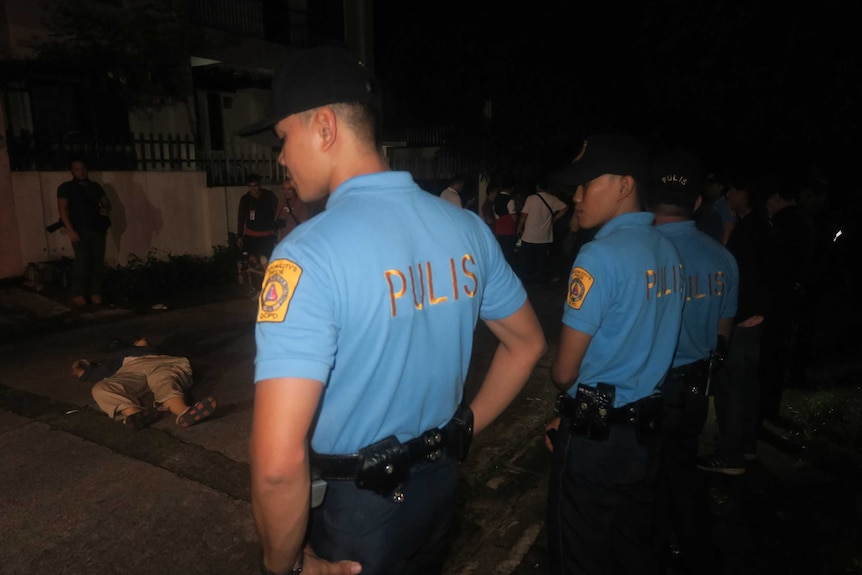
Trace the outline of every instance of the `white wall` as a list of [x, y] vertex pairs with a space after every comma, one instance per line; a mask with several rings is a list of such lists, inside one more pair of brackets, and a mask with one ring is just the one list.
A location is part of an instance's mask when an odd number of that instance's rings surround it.
[[[246, 191], [245, 187], [206, 187], [206, 174], [202, 172], [90, 172], [90, 178], [102, 184], [112, 204], [112, 226], [108, 232], [106, 259], [108, 265], [126, 265], [133, 256], [144, 259], [154, 250], [171, 255], [211, 255], [215, 245], [226, 245], [228, 231], [236, 231], [236, 216], [239, 197]], [[13, 204], [20, 242], [20, 260], [0, 254], [4, 261], [0, 261], [0, 278], [23, 276], [28, 263], [73, 258], [74, 254], [65, 230], [47, 234], [45, 227], [58, 220], [56, 193], [58, 185], [71, 178], [69, 172], [11, 172]]]

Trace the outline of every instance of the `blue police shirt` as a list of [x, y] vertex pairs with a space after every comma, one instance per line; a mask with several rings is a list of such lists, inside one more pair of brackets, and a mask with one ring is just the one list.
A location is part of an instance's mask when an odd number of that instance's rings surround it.
[[[651, 213], [639, 212], [619, 215], [604, 225], [579, 251], [570, 274], [569, 291], [563, 314], [563, 324], [593, 337], [579, 368], [578, 384], [593, 386], [599, 383], [612, 384], [616, 389], [614, 405], [618, 407], [650, 395], [662, 381], [671, 365], [679, 334], [684, 295], [680, 258], [674, 246], [652, 224], [654, 217]], [[577, 386], [573, 386], [567, 391], [573, 398], [576, 393]]]
[[326, 385], [312, 439], [312, 449], [322, 454], [348, 454], [393, 434], [405, 442], [426, 430], [448, 423], [461, 400], [477, 321], [503, 319], [518, 310], [526, 300], [525, 290], [507, 263], [490, 229], [479, 217], [420, 189], [407, 172], [385, 172], [350, 178], [330, 194], [326, 210], [297, 228], [275, 248], [262, 288], [256, 331], [255, 381], [284, 377], [311, 378]]
[[736, 316], [739, 273], [736, 260], [730, 252], [710, 236], [698, 230], [694, 221], [666, 223], [656, 227], [677, 247], [683, 264], [683, 280], [685, 288], [685, 299], [679, 343], [672, 367], [677, 367], [708, 358], [710, 351], [715, 349], [718, 333], [718, 321]]

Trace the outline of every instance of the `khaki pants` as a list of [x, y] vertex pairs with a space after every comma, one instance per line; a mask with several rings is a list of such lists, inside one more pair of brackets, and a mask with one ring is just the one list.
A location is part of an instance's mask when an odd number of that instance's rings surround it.
[[122, 419], [121, 410], [131, 407], [142, 407], [141, 398], [150, 391], [153, 395], [157, 406], [173, 397], [183, 397], [193, 383], [191, 367], [187, 358], [161, 355], [151, 355], [136, 357], [127, 357], [117, 372], [95, 384], [91, 391], [92, 396], [101, 410], [113, 419]]

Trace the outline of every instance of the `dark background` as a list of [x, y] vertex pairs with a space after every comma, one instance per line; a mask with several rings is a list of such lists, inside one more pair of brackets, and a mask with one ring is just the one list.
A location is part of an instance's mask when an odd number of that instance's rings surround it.
[[[447, 144], [489, 158], [490, 167], [518, 165], [529, 171], [546, 171], [571, 160], [586, 135], [599, 130], [633, 132], [653, 148], [682, 145], [694, 148], [712, 170], [770, 170], [792, 181], [825, 177], [839, 194], [847, 188], [858, 157], [859, 99], [862, 94], [857, 26], [859, 21], [852, 3], [829, 0], [801, 5], [754, 2], [735, 4], [700, 0], [626, 3], [606, 2], [541, 1], [510, 5], [498, 2], [406, 2], [402, 0], [375, 0], [375, 70], [383, 85], [386, 122], [453, 125]], [[492, 120], [483, 119], [482, 110], [492, 101]]]

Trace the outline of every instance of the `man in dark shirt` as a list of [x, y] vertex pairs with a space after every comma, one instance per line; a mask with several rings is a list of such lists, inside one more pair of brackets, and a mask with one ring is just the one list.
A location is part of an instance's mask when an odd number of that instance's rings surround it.
[[761, 398], [761, 413], [765, 417], [774, 419], [778, 416], [782, 393], [787, 378], [791, 376], [791, 363], [795, 361], [797, 367], [805, 354], [794, 354], [798, 331], [800, 315], [808, 289], [806, 284], [810, 282], [815, 248], [815, 225], [812, 216], [798, 203], [799, 190], [785, 185], [780, 185], [772, 190], [766, 200], [766, 210], [769, 217], [772, 253], [769, 285], [770, 289], [771, 313], [764, 327], [761, 358], [763, 392]]
[[238, 213], [237, 238], [238, 246], [251, 257], [269, 259], [276, 242], [276, 223], [279, 200], [271, 190], [261, 188], [261, 178], [255, 174], [250, 174], [247, 178], [248, 191], [240, 199]]
[[70, 170], [74, 179], [62, 183], [58, 188], [57, 195], [59, 216], [71, 241], [75, 256], [72, 272], [70, 292], [72, 304], [77, 307], [86, 306], [88, 293], [90, 302], [95, 305], [102, 305], [102, 284], [107, 230], [111, 223], [109, 217], [111, 205], [101, 185], [90, 180], [86, 163], [78, 158], [70, 161]]
[[761, 339], [769, 304], [768, 280], [769, 242], [769, 228], [765, 213], [757, 200], [758, 180], [740, 176], [732, 181], [727, 194], [728, 204], [738, 218], [726, 246], [737, 261], [739, 273], [738, 305], [733, 330], [729, 343], [721, 381], [714, 391], [714, 401], [719, 433], [718, 448], [715, 453], [701, 458], [697, 467], [703, 470], [738, 476], [746, 471], [745, 462], [756, 458], [756, 446], [760, 398], [759, 371]]

